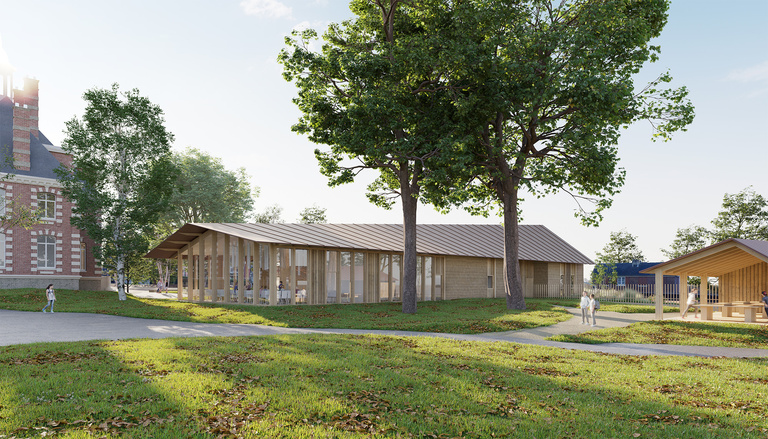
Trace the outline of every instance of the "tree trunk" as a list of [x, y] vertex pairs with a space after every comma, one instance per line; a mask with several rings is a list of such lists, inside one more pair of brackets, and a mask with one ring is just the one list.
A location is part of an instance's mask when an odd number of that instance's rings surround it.
[[518, 202], [518, 192], [517, 187], [515, 184], [513, 189], [503, 191], [502, 197], [504, 218], [504, 238], [505, 242], [504, 265], [504, 272], [505, 290], [507, 309], [513, 309], [522, 310], [526, 308], [522, 286], [519, 265], [519, 236], [517, 202]]
[[[402, 300], [402, 312], [406, 314], [415, 314], [417, 310], [416, 280], [417, 276], [417, 250], [416, 246], [417, 234], [416, 230], [418, 198], [414, 195], [418, 193], [418, 185], [412, 186], [409, 178], [408, 165], [401, 166], [400, 177], [400, 196], [403, 209], [403, 228], [404, 242]], [[402, 170], [403, 166], [406, 170]]]

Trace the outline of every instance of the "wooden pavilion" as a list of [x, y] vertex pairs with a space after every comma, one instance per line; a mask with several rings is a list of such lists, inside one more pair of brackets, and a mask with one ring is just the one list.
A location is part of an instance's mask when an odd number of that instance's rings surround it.
[[[705, 248], [643, 270], [640, 272], [655, 274], [656, 291], [662, 291], [663, 275], [678, 275], [680, 280], [680, 302], [686, 300], [682, 292], [687, 291], [687, 276], [700, 276], [704, 286], [709, 278], [718, 278], [719, 289], [718, 304], [760, 301], [761, 291], [768, 290], [768, 241], [740, 239], [732, 238], [712, 245]], [[663, 320], [663, 297], [657, 293], [655, 300], [656, 319]], [[708, 295], [702, 290], [701, 299], [702, 306], [708, 304]]]

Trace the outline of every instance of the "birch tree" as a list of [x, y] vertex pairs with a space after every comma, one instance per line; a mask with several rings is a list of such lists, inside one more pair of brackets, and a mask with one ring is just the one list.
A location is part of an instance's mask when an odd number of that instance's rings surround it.
[[86, 109], [81, 119], [75, 117], [67, 123], [62, 148], [73, 157], [72, 166], [56, 169], [63, 186], [64, 195], [74, 203], [71, 223], [86, 232], [96, 243], [96, 256], [104, 267], [115, 274], [119, 299], [126, 300], [128, 263], [147, 252], [151, 229], [173, 190], [174, 176], [170, 147], [173, 137], [165, 128], [162, 110], [135, 90], [120, 93], [118, 84], [114, 84], [111, 89], [92, 89], [85, 92]]

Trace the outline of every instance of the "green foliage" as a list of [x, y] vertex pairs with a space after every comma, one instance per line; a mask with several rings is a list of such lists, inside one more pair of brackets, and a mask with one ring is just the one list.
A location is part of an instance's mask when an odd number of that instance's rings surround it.
[[[129, 317], [210, 323], [256, 324], [285, 327], [372, 329], [475, 334], [486, 332], [495, 332], [546, 326], [568, 320], [571, 316], [563, 309], [544, 302], [537, 303], [526, 311], [510, 311], [502, 309], [500, 299], [467, 299], [419, 303], [421, 310], [418, 316], [399, 312], [399, 303], [318, 305], [306, 306], [275, 306], [267, 307], [248, 305], [204, 304], [166, 300], [141, 299], [131, 296], [125, 301], [117, 302], [109, 299], [112, 293], [64, 290], [57, 290], [56, 312], [75, 312], [117, 315]], [[22, 311], [39, 311], [46, 302], [39, 290], [27, 289], [12, 290], [0, 290], [0, 308]]]
[[637, 246], [636, 241], [637, 237], [624, 230], [616, 232], [611, 232], [609, 242], [603, 248], [602, 252], [597, 252], [596, 261], [603, 264], [607, 264], [628, 263], [634, 260], [643, 261], [644, 257], [641, 251]]
[[320, 207], [316, 205], [312, 205], [314, 206], [308, 207], [301, 211], [298, 221], [299, 223], [312, 224], [320, 224], [327, 223], [326, 214], [326, 209]]
[[[33, 226], [41, 223], [40, 214], [28, 204], [19, 201], [19, 196], [9, 199], [4, 196], [0, 201], [0, 234], [4, 232], [17, 226], [29, 231]], [[2, 153], [5, 157], [3, 168], [10, 170], [11, 172], [6, 173], [0, 178], [0, 182], [11, 182], [15, 176], [12, 172], [15, 168], [13, 158], [12, 149], [3, 144]]]
[[675, 239], [669, 249], [662, 249], [661, 252], [670, 259], [674, 259], [703, 248], [707, 245], [707, 238], [710, 234], [704, 227], [692, 225], [691, 226], [677, 230]]
[[138, 90], [120, 92], [116, 83], [111, 89], [93, 89], [85, 92], [86, 109], [82, 119], [74, 118], [67, 123], [62, 147], [73, 159], [71, 169], [63, 166], [56, 170], [65, 196], [74, 203], [71, 223], [86, 232], [97, 244], [95, 248], [96, 257], [105, 268], [117, 274], [119, 298], [125, 300], [125, 276], [130, 264], [146, 253], [153, 226], [161, 212], [165, 209], [174, 186], [175, 168], [171, 160], [170, 147], [173, 137], [165, 128], [162, 110], [140, 94]]
[[725, 194], [723, 199], [722, 208], [716, 218], [712, 220], [713, 227], [712, 234], [712, 241], [717, 242], [731, 238], [738, 238], [756, 240], [768, 240], [768, 200], [753, 190], [751, 186], [735, 194]]
[[229, 437], [257, 438], [456, 438], [473, 439], [498, 438], [612, 437], [621, 438], [765, 438], [768, 428], [764, 399], [768, 388], [765, 376], [766, 359], [735, 359], [612, 355], [503, 343], [477, 343], [421, 337], [392, 337], [323, 334], [257, 337], [221, 337], [36, 344], [6, 347], [0, 353], [0, 437], [34, 437], [208, 438]]
[[765, 326], [733, 323], [716, 323], [669, 321], [651, 321], [637, 323], [621, 328], [608, 328], [575, 335], [562, 335], [551, 337], [550, 340], [569, 342], [594, 344], [607, 343], [630, 343], [730, 347], [768, 349], [768, 331]]
[[282, 207], [276, 204], [266, 208], [263, 212], [254, 214], [253, 219], [255, 223], [283, 223], [282, 216]]
[[247, 221], [250, 217], [254, 202], [253, 195], [258, 196], [259, 191], [257, 187], [251, 188], [245, 168], [240, 168], [234, 171], [225, 169], [221, 159], [194, 148], [188, 148], [184, 151], [173, 155], [173, 160], [179, 170], [174, 192], [169, 202], [167, 211], [168, 219], [177, 228], [186, 223], [238, 223]]
[[597, 263], [590, 275], [590, 280], [591, 284], [596, 285], [607, 284], [612, 285], [616, 284], [618, 279], [617, 268], [615, 263]]

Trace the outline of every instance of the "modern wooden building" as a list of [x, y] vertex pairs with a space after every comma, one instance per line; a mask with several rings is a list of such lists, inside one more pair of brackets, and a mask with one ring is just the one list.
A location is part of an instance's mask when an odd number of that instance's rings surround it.
[[[701, 276], [703, 286], [709, 278], [718, 278], [720, 303], [760, 301], [761, 291], [768, 291], [768, 241], [740, 239], [732, 238], [712, 245], [705, 248], [643, 270], [642, 273], [651, 273], [655, 275], [657, 289], [659, 289], [664, 275], [678, 275], [680, 280], [680, 291], [685, 291], [688, 276]], [[661, 296], [656, 295], [656, 318], [663, 319]], [[706, 304], [708, 296], [702, 295], [701, 302]]]
[[[215, 224], [186, 224], [146, 255], [150, 258], [176, 259], [178, 263], [179, 299], [200, 302], [246, 303], [268, 305], [389, 302], [401, 300], [403, 226], [392, 224]], [[418, 300], [439, 300], [478, 297], [503, 297], [503, 227], [499, 225], [419, 225], [417, 231], [418, 272], [417, 289]], [[543, 225], [520, 225], [520, 252], [522, 280], [526, 295], [531, 296], [535, 284], [559, 285], [566, 290], [583, 285], [583, 265], [593, 262]]]

